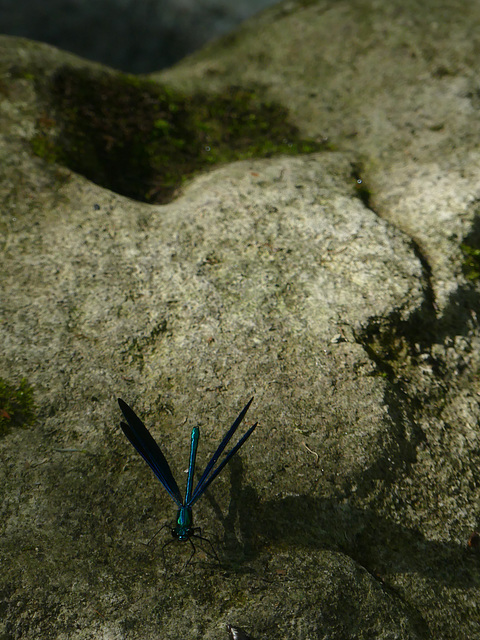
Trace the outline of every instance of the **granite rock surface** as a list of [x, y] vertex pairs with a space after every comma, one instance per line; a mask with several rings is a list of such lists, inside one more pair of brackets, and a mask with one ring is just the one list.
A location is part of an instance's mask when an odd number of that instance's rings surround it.
[[[478, 49], [480, 8], [465, 2], [285, 2], [246, 24], [238, 32], [148, 80], [183, 95], [220, 95], [232, 85], [254, 92], [257, 103], [280, 105], [303, 139], [329, 142], [311, 153], [252, 153], [188, 175], [166, 204], [152, 204], [128, 198], [72, 170], [58, 149], [62, 142], [61, 115], [48, 97], [57, 71], [117, 74], [46, 46], [7, 37], [0, 38], [0, 155], [3, 385], [14, 392], [25, 378], [36, 402], [34, 420], [23, 420], [20, 393], [15, 414], [3, 407], [1, 439], [2, 535], [2, 636], [29, 638], [223, 638], [226, 623], [244, 628], [254, 638], [466, 639], [480, 636], [480, 574], [478, 535], [480, 513], [479, 302], [480, 250], [478, 207], [480, 188]], [[255, 434], [196, 506], [196, 522], [218, 551], [220, 566], [198, 549], [193, 565], [181, 568], [190, 551], [180, 544], [165, 547], [144, 544], [175, 512], [173, 503], [119, 430], [118, 395], [132, 405], [158, 439], [182, 487], [191, 426], [201, 424], [200, 467], [251, 394], [256, 396], [245, 422], [260, 421]]]

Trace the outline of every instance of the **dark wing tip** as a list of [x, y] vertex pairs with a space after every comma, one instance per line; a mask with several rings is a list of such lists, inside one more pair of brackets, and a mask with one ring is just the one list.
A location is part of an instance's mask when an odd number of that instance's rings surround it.
[[126, 420], [129, 421], [129, 416], [132, 417], [137, 417], [133, 410], [132, 409], [125, 401], [120, 398], [118, 398], [118, 403], [121, 410]]
[[252, 396], [248, 402], [246, 404], [242, 410], [237, 418], [239, 421], [238, 425], [242, 421], [248, 410], [254, 399], [254, 396]]

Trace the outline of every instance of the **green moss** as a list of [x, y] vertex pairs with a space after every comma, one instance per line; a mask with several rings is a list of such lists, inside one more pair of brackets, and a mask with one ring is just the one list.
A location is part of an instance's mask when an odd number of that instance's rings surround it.
[[462, 263], [462, 272], [468, 280], [475, 281], [480, 278], [480, 248], [475, 247], [465, 243], [461, 243], [460, 247], [464, 256], [464, 259]]
[[35, 416], [35, 408], [33, 396], [33, 390], [23, 377], [17, 385], [0, 378], [0, 435], [4, 435], [11, 427], [21, 427], [32, 423]]
[[150, 81], [119, 73], [109, 74], [67, 67], [59, 70], [46, 88], [42, 88], [46, 102], [47, 116], [43, 116], [43, 122], [55, 121], [55, 126], [45, 127], [39, 119], [37, 135], [32, 140], [33, 151], [39, 156], [55, 160], [98, 184], [131, 198], [152, 203], [168, 202], [185, 180], [210, 167], [240, 159], [286, 154], [311, 153], [325, 148], [325, 143], [300, 138], [298, 130], [289, 120], [287, 110], [278, 104], [262, 101], [253, 91], [238, 87], [229, 87], [223, 94], [215, 95], [200, 94], [188, 95]]
[[34, 153], [48, 162], [55, 162], [59, 158], [61, 150], [54, 144], [53, 140], [48, 137], [43, 133], [39, 132], [30, 141]]
[[376, 365], [376, 371], [371, 375], [389, 378], [394, 378], [403, 367], [408, 360], [410, 352], [409, 345], [405, 337], [396, 331], [395, 327], [391, 327], [389, 331], [383, 331], [378, 328], [378, 334], [372, 330], [363, 340], [359, 340], [372, 360]]

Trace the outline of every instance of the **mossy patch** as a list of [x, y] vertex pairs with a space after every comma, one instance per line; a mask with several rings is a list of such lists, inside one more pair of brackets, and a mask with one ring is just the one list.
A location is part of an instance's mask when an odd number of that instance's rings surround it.
[[33, 394], [33, 390], [28, 384], [25, 378], [21, 379], [19, 383], [15, 384], [0, 378], [0, 436], [8, 432], [10, 428], [25, 426], [33, 422], [35, 415], [35, 408]]
[[480, 277], [480, 248], [464, 243], [461, 243], [460, 247], [464, 257], [462, 264], [462, 272], [467, 279], [471, 281], [477, 281]]
[[275, 154], [300, 154], [326, 149], [325, 141], [302, 139], [296, 127], [289, 122], [288, 111], [278, 104], [262, 101], [253, 90], [232, 86], [219, 95], [201, 94], [188, 95], [151, 81], [120, 73], [100, 73], [87, 69], [64, 67], [57, 71], [42, 92], [46, 99], [46, 111], [37, 122], [37, 132], [31, 142], [34, 153], [49, 160], [54, 160], [100, 185], [126, 196], [149, 203], [164, 203], [170, 201], [185, 180], [210, 167], [240, 159], [271, 156]]
[[399, 370], [404, 366], [408, 359], [410, 354], [410, 346], [404, 335], [400, 331], [400, 323], [396, 324], [395, 320], [390, 323], [378, 323], [373, 321], [367, 330], [364, 331], [362, 335], [357, 335], [357, 340], [364, 348], [376, 365], [376, 370], [374, 374], [383, 377], [394, 379]]

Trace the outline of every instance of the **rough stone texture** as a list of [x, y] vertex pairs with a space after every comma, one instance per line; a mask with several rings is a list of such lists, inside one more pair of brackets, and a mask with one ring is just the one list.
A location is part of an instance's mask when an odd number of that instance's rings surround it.
[[[178, 88], [218, 91], [232, 83], [252, 88], [288, 107], [305, 136], [328, 136], [335, 152], [234, 163], [193, 179], [173, 203], [156, 207], [124, 199], [65, 169], [32, 156], [29, 144], [39, 113], [34, 78], [12, 72], [16, 64], [47, 75], [62, 64], [82, 65], [81, 60], [26, 41], [0, 39], [2, 89], [0, 162], [2, 209], [2, 337], [5, 379], [26, 377], [34, 389], [39, 414], [35, 427], [11, 429], [1, 436], [2, 550], [3, 637], [226, 638], [225, 622], [243, 627], [255, 638], [443, 638], [463, 640], [480, 636], [480, 560], [478, 548], [466, 544], [480, 519], [480, 479], [478, 278], [466, 262], [465, 244], [475, 264], [478, 241], [479, 158], [478, 149], [478, 53], [480, 10], [474, 3], [431, 2], [287, 2], [246, 25], [236, 34], [156, 77]], [[201, 464], [250, 394], [257, 396], [248, 417], [261, 423], [251, 440], [196, 507], [196, 519], [219, 552], [222, 568], [204, 558], [176, 576], [175, 572], [190, 551], [174, 544], [161, 551], [143, 544], [174, 511], [170, 499], [120, 433], [115, 397], [122, 396], [152, 425], [179, 479], [183, 474], [191, 425], [202, 423]]]

